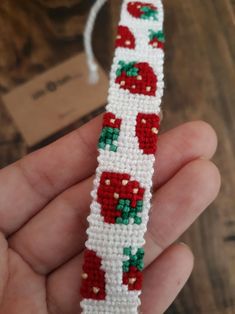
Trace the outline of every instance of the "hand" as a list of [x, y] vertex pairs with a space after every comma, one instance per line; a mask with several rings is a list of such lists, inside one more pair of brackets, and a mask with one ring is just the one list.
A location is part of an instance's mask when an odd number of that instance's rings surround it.
[[[0, 171], [0, 229], [2, 233], [0, 237], [0, 314], [7, 314], [75, 314], [80, 313], [80, 297], [79, 293], [83, 260], [82, 253], [86, 236], [85, 231], [87, 227], [86, 218], [89, 212], [90, 194], [96, 163], [97, 152], [96, 145], [101, 127], [101, 117], [98, 117], [79, 129], [47, 147], [33, 153], [12, 165]], [[192, 122], [180, 126], [160, 136], [154, 183], [153, 207], [146, 236], [144, 280], [141, 311], [145, 314], [162, 314], [171, 303], [185, 283], [191, 272], [193, 265], [193, 255], [186, 245], [172, 244], [191, 224], [198, 216], [215, 198], [220, 186], [220, 177], [217, 168], [209, 160], [215, 152], [217, 142], [215, 133], [210, 126], [203, 122]]]

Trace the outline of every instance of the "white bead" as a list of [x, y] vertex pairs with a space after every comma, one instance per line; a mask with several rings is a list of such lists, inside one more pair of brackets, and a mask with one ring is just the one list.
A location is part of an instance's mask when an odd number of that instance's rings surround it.
[[84, 279], [87, 279], [88, 278], [88, 274], [86, 273], [82, 273], [81, 277]]
[[158, 132], [157, 128], [153, 127], [151, 130], [154, 134], [158, 134]]
[[119, 199], [119, 194], [118, 193], [114, 193], [114, 195], [113, 195], [115, 199]]
[[124, 185], [124, 186], [128, 184], [128, 180], [122, 180], [122, 185]]
[[128, 280], [131, 285], [133, 285], [136, 281], [138, 279], [134, 278], [129, 278], [129, 280]]
[[92, 289], [95, 294], [98, 294], [100, 290], [99, 288], [95, 287], [92, 288]]

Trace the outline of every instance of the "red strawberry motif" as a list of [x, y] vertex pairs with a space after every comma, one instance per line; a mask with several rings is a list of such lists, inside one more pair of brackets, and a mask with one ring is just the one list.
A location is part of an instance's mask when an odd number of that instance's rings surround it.
[[154, 48], [157, 48], [164, 49], [164, 45], [165, 41], [164, 33], [161, 31], [156, 32], [152, 30], [149, 30], [150, 34], [149, 35], [149, 40], [150, 38], [149, 45], [150, 45]]
[[128, 11], [133, 17], [148, 20], [158, 20], [158, 11], [157, 7], [150, 3], [145, 3], [137, 1], [133, 1], [128, 3], [127, 8]]
[[128, 225], [130, 222], [131, 217], [136, 225], [142, 223], [141, 217], [137, 214], [142, 211], [144, 190], [140, 185], [138, 181], [130, 181], [130, 175], [124, 173], [104, 172], [101, 177], [99, 187], [97, 193], [97, 200], [100, 205], [101, 203], [101, 215], [103, 216], [106, 223], [115, 224], [115, 223]]
[[157, 142], [160, 119], [158, 115], [154, 114], [148, 114], [140, 113], [137, 115], [136, 128], [136, 136], [138, 137], [139, 147], [139, 148], [143, 150], [144, 154], [153, 154], [156, 152], [157, 146]]
[[109, 150], [115, 152], [116, 152], [118, 148], [117, 143], [119, 137], [121, 124], [121, 119], [117, 118], [113, 113], [109, 112], [108, 112], [104, 114], [103, 121], [103, 126], [99, 140], [98, 147], [102, 149], [105, 149], [109, 144]]
[[82, 277], [82, 283], [80, 291], [82, 297], [87, 299], [100, 300], [105, 300], [106, 296], [105, 287], [105, 273], [101, 268], [101, 262], [102, 262], [101, 258], [97, 256], [96, 252], [90, 250], [86, 250], [84, 254], [84, 261]]
[[106, 112], [103, 117], [103, 127], [107, 127], [120, 129], [121, 125], [121, 119], [117, 118], [114, 114], [110, 112]]
[[126, 63], [123, 61], [119, 61], [119, 67], [116, 72], [116, 78], [115, 83], [119, 84], [121, 88], [128, 91], [133, 94], [141, 94], [151, 96], [155, 96], [157, 87], [157, 78], [151, 66], [146, 62], [142, 62], [138, 63], [134, 61], [132, 62]]
[[131, 31], [130, 31], [128, 27], [119, 25], [117, 34], [115, 46], [118, 47], [133, 49], [135, 48], [135, 38]]
[[123, 284], [128, 285], [128, 290], [141, 290], [142, 282], [142, 273], [144, 266], [143, 258], [144, 256], [144, 250], [143, 248], [139, 248], [136, 253], [137, 254], [132, 254], [132, 248], [130, 247], [125, 247], [123, 251], [124, 255], [128, 256], [127, 260], [123, 261]]
[[143, 278], [143, 276], [142, 272], [138, 270], [135, 266], [130, 266], [129, 271], [130, 272], [127, 272], [123, 273], [123, 284], [128, 285], [128, 290], [132, 291], [135, 290], [141, 290]]

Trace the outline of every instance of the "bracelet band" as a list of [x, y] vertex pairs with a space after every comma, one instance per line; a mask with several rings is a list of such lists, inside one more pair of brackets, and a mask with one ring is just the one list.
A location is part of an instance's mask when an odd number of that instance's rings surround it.
[[116, 40], [116, 49], [110, 76], [110, 84], [108, 102], [103, 120], [103, 126], [98, 145], [99, 150], [98, 165], [92, 193], [91, 211], [88, 218], [89, 226], [87, 232], [88, 236], [84, 258], [81, 292], [82, 299], [81, 305], [84, 314], [105, 313], [109, 314], [114, 313], [137, 314], [140, 303], [139, 297], [141, 292], [144, 250], [144, 235], [146, 231], [150, 208], [152, 179], [158, 135], [160, 106], [163, 93], [163, 85], [164, 37], [162, 29], [163, 25], [163, 8], [160, 0], [132, 1], [123, 0], [120, 22]]

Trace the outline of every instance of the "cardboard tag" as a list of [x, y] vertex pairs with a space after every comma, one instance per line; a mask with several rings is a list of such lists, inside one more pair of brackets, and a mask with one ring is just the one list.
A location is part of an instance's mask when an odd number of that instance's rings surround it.
[[31, 146], [36, 144], [42, 140], [58, 131], [105, 104], [107, 100], [108, 84], [108, 79], [103, 70], [99, 67], [99, 72], [100, 78], [97, 84], [91, 85], [88, 81], [88, 71], [85, 54], [83, 53], [74, 57], [39, 76], [24, 85], [17, 88], [2, 97], [7, 109], [13, 118], [28, 145]]

